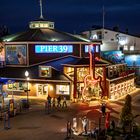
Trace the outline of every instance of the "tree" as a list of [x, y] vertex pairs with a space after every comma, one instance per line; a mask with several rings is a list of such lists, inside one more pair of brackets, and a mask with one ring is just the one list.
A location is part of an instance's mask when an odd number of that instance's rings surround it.
[[129, 128], [131, 132], [131, 128], [133, 127], [131, 127], [133, 119], [132, 108], [132, 103], [131, 105], [132, 97], [129, 95], [127, 95], [125, 99], [125, 103], [122, 109], [122, 111], [120, 117], [120, 118], [124, 132], [125, 132], [126, 127], [130, 127]]
[[8, 26], [2, 25], [0, 27], [0, 37], [2, 37], [8, 35], [9, 35], [9, 29], [6, 27]]

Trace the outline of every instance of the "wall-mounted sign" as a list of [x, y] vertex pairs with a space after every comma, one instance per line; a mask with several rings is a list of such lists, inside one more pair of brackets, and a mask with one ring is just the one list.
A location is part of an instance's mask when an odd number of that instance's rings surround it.
[[73, 45], [35, 45], [35, 53], [73, 53]]
[[26, 45], [6, 45], [6, 64], [11, 65], [26, 65], [27, 61], [26, 63]]
[[39, 66], [39, 75], [40, 77], [44, 77], [48, 78], [52, 77], [52, 68], [49, 66]]
[[56, 85], [56, 94], [65, 95], [69, 95], [70, 93], [69, 85]]
[[102, 51], [101, 54], [102, 57], [108, 60], [116, 63], [120, 63], [124, 62], [124, 54], [120, 51]]
[[[91, 50], [94, 54], [95, 51], [96, 53], [100, 51], [100, 46], [98, 45], [94, 46], [91, 46]], [[88, 51], [89, 49], [89, 45], [85, 45], [85, 53], [86, 53], [90, 52]]]

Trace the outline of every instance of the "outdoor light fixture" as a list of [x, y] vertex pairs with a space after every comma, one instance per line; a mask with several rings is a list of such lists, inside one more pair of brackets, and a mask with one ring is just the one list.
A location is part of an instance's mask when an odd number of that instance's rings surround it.
[[24, 91], [27, 92], [27, 108], [29, 108], [29, 104], [28, 93], [29, 89], [28, 88], [28, 84], [29, 76], [29, 72], [27, 71], [25, 71], [26, 80], [27, 84], [27, 89]]
[[29, 76], [29, 72], [27, 71], [25, 71], [25, 76], [28, 77]]

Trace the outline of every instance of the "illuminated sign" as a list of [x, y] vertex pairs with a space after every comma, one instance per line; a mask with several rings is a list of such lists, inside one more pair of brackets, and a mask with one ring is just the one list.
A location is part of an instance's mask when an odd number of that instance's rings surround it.
[[27, 56], [26, 51], [26, 45], [6, 45], [6, 64], [9, 65], [26, 65], [26, 54]]
[[73, 51], [73, 45], [35, 45], [35, 53], [72, 53]]
[[70, 90], [69, 85], [56, 85], [56, 94], [63, 95], [69, 95], [70, 94]]
[[[101, 46], [97, 45], [95, 46], [91, 46], [91, 51], [94, 52], [99, 52], [99, 47]], [[88, 52], [89, 46], [90, 45], [85, 45], [85, 53], [88, 53], [89, 51]]]
[[44, 77], [48, 78], [52, 77], [52, 70], [50, 66], [39, 66], [39, 75], [40, 77]]

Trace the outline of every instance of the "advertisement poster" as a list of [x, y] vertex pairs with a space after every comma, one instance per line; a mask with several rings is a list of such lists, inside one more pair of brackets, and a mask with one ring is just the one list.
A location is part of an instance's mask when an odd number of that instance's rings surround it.
[[106, 59], [113, 62], [117, 63], [121, 63], [124, 62], [124, 54], [120, 51], [103, 51], [102, 53], [101, 51], [101, 56]]
[[27, 57], [26, 52], [26, 45], [6, 45], [6, 64], [9, 65], [26, 65], [27, 61], [26, 63], [26, 55]]
[[70, 93], [69, 85], [56, 85], [56, 94], [65, 95], [69, 95]]
[[39, 66], [39, 75], [40, 77], [44, 77], [48, 78], [52, 77], [52, 72], [51, 67], [47, 66]]
[[5, 61], [5, 53], [3, 45], [2, 47], [0, 43], [0, 61], [3, 62]]

